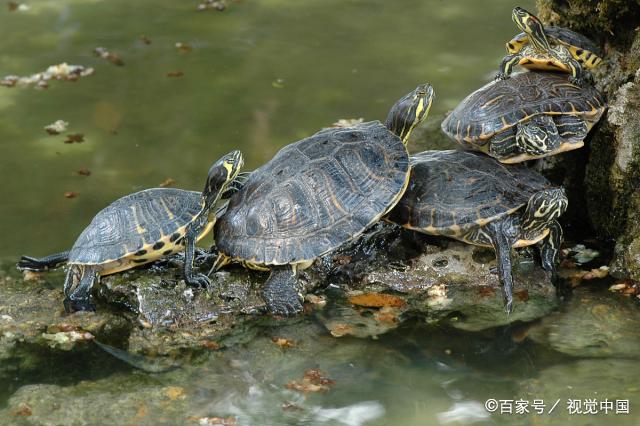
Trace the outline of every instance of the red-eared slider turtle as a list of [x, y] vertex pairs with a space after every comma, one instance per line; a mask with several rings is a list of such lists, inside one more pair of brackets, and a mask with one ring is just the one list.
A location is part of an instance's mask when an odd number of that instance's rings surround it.
[[469, 151], [449, 150], [445, 151], [426, 151], [411, 157], [411, 174], [409, 186], [400, 201], [390, 213], [387, 219], [409, 229], [433, 235], [442, 235], [480, 246], [493, 247], [496, 252], [498, 272], [504, 295], [508, 313], [512, 311], [512, 281], [510, 251], [512, 247], [516, 248], [537, 244], [540, 248], [543, 268], [554, 275], [558, 252], [562, 239], [562, 230], [557, 220], [567, 208], [568, 202], [563, 189], [552, 186], [543, 176], [523, 165], [504, 165], [493, 159], [482, 154]]
[[598, 121], [605, 108], [605, 102], [601, 94], [594, 88], [590, 86], [581, 87], [569, 82], [567, 74], [547, 72], [524, 72], [513, 75], [510, 79], [491, 82], [467, 96], [442, 123], [442, 130], [450, 137], [465, 147], [485, 152], [504, 163], [512, 163], [549, 156], [582, 147], [586, 136], [591, 127]]
[[497, 78], [501, 79], [508, 78], [515, 64], [519, 64], [529, 69], [559, 71], [570, 72], [570, 82], [580, 85], [584, 82], [585, 67], [590, 70], [602, 62], [602, 52], [593, 42], [584, 36], [566, 28], [555, 26], [544, 27], [537, 17], [520, 7], [515, 7], [512, 13], [512, 19], [523, 32], [517, 35], [506, 44], [508, 55], [502, 60]]
[[120, 198], [98, 213], [80, 235], [69, 252], [58, 253], [42, 259], [24, 258], [21, 263], [25, 269], [35, 269], [67, 262], [68, 269], [64, 285], [66, 311], [94, 310], [90, 300], [91, 288], [102, 276], [118, 272], [153, 261], [179, 251], [185, 250], [184, 274], [185, 280], [190, 285], [208, 287], [210, 283], [207, 276], [193, 272], [193, 260], [196, 241], [204, 237], [212, 228], [216, 219], [214, 208], [221, 195], [234, 180], [243, 164], [241, 151], [233, 151], [220, 159], [210, 168], [203, 193], [171, 188], [157, 188], [145, 190]]
[[433, 97], [431, 85], [421, 85], [393, 105], [384, 125], [378, 121], [363, 123], [356, 126], [324, 129], [310, 137], [284, 147], [270, 161], [253, 172], [242, 189], [230, 199], [227, 211], [217, 222], [214, 232], [220, 256], [215, 265], [216, 269], [231, 261], [239, 262], [250, 268], [272, 270], [261, 292], [271, 313], [283, 315], [294, 314], [302, 310], [297, 276], [298, 271], [311, 265], [315, 259], [356, 237], [385, 214], [398, 202], [406, 187], [409, 176], [409, 157], [406, 146], [411, 131], [427, 116]]

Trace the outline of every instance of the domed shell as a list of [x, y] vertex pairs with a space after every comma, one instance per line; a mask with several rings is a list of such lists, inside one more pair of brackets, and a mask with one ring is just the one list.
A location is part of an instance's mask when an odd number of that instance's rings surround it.
[[566, 114], [579, 116], [590, 122], [594, 122], [598, 120], [605, 108], [605, 102], [601, 94], [591, 86], [580, 87], [569, 82], [569, 75], [564, 73], [542, 72], [530, 72], [518, 73], [507, 79], [494, 81], [473, 92], [462, 101], [441, 124], [442, 130], [450, 137], [459, 142], [473, 142], [478, 144], [511, 127], [536, 115], [546, 114], [553, 115]]
[[76, 240], [69, 254], [69, 264], [103, 264], [128, 257], [145, 247], [152, 246], [166, 238], [168, 243], [174, 233], [191, 222], [202, 208], [202, 193], [170, 188], [157, 188], [142, 191], [120, 198], [99, 212]]
[[244, 187], [230, 199], [227, 211], [217, 222], [215, 228], [216, 245], [225, 255], [260, 265], [279, 265], [306, 262], [334, 249], [358, 235], [395, 205], [406, 187], [409, 175], [409, 156], [403, 142], [378, 121], [361, 124], [353, 127], [325, 129], [307, 138], [287, 146], [278, 152], [273, 159], [252, 173]]
[[533, 194], [551, 186], [546, 178], [524, 165], [505, 165], [492, 158], [476, 152], [456, 150], [426, 151], [411, 157], [411, 175], [408, 187], [400, 201], [390, 213], [388, 219], [407, 228], [426, 232], [436, 235], [455, 236], [510, 214], [524, 206]]

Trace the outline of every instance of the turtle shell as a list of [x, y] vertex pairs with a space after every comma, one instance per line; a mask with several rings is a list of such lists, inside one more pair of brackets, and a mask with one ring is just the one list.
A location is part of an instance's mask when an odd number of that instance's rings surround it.
[[443, 151], [425, 151], [411, 157], [411, 175], [408, 187], [400, 201], [390, 213], [388, 219], [407, 228], [437, 235], [458, 236], [474, 228], [511, 214], [526, 205], [530, 197], [537, 192], [551, 187], [549, 181], [538, 173], [523, 165], [505, 165], [492, 158], [477, 152], [458, 150], [447, 150]]
[[243, 188], [230, 199], [227, 211], [215, 224], [215, 238], [218, 249], [233, 259], [246, 261], [256, 265], [280, 265], [306, 262], [332, 250], [360, 234], [396, 204], [406, 187], [409, 175], [409, 155], [402, 141], [379, 122], [375, 121], [351, 127], [325, 129], [307, 138], [287, 146], [278, 152], [273, 159], [252, 173]]
[[[588, 51], [595, 54], [600, 57], [604, 56], [602, 50], [592, 41], [583, 35], [564, 27], [556, 26], [545, 26], [544, 30], [547, 36], [557, 40], [567, 45]], [[523, 32], [516, 35], [511, 41], [517, 44], [524, 44], [528, 43], [529, 35]]]
[[179, 243], [185, 228], [203, 208], [202, 193], [170, 188], [157, 188], [142, 191], [120, 198], [99, 212], [76, 240], [69, 254], [69, 264], [105, 264], [131, 257], [137, 257], [132, 263], [142, 264], [159, 257], [163, 253]]
[[441, 124], [441, 128], [448, 136], [457, 141], [482, 145], [494, 135], [525, 121], [536, 115], [547, 114], [552, 115], [567, 114], [582, 117], [590, 123], [598, 120], [605, 108], [605, 102], [601, 94], [591, 86], [580, 87], [569, 82], [570, 75], [563, 73], [529, 71], [515, 74], [511, 78], [491, 82], [467, 96]]

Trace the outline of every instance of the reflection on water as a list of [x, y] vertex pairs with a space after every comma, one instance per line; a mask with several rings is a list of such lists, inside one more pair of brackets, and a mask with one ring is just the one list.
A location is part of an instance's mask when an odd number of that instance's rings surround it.
[[[42, 0], [29, 2], [30, 10], [10, 12], [0, 7], [0, 27], [11, 36], [0, 39], [0, 75], [29, 75], [61, 62], [93, 67], [96, 73], [77, 82], [53, 81], [48, 90], [0, 87], [0, 166], [2, 181], [0, 188], [0, 232], [5, 243], [0, 248], [0, 256], [24, 253], [43, 254], [68, 248], [97, 211], [118, 197], [137, 190], [156, 186], [171, 177], [177, 187], [201, 189], [209, 164], [234, 147], [243, 150], [249, 169], [266, 162], [279, 148], [342, 118], [383, 119], [397, 98], [425, 80], [433, 84], [437, 94], [428, 126], [436, 128], [445, 111], [452, 109], [462, 97], [494, 76], [506, 41], [516, 32], [509, 13], [516, 3], [531, 8], [533, 1], [494, 0], [487, 2], [424, 0], [323, 0], [291, 1], [271, 0], [230, 2], [226, 12], [196, 12], [196, 2], [164, 0], [110, 1]], [[70, 123], [65, 134], [50, 137], [42, 127], [61, 119]], [[120, 56], [125, 65], [119, 67], [92, 53], [98, 46]], [[84, 143], [64, 144], [66, 133], [83, 133]], [[417, 138], [410, 147], [415, 151], [433, 147], [433, 143]], [[189, 45], [192, 50], [176, 48], [176, 42]], [[78, 197], [67, 199], [64, 192], [76, 192]], [[166, 76], [181, 71], [182, 77]]]

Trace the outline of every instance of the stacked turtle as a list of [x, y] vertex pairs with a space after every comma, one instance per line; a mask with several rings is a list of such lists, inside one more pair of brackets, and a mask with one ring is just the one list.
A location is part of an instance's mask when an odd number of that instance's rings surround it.
[[[511, 312], [513, 304], [510, 250], [514, 248], [539, 245], [543, 268], [554, 277], [563, 230], [557, 220], [567, 208], [568, 201], [563, 189], [554, 186], [545, 178], [523, 164], [513, 164], [545, 157], [582, 147], [588, 132], [604, 112], [605, 103], [600, 93], [588, 83], [588, 70], [601, 63], [601, 53], [594, 43], [569, 29], [558, 27], [544, 27], [538, 18], [518, 6], [512, 13], [513, 20], [523, 32], [507, 43], [507, 56], [503, 59], [496, 80], [475, 91], [465, 98], [442, 123], [441, 129], [466, 150], [423, 152], [412, 157], [412, 173], [409, 188], [398, 205], [389, 215], [389, 219], [407, 228], [433, 235], [444, 235], [475, 245], [493, 247], [496, 253], [498, 274], [502, 286], [507, 311]], [[516, 63], [532, 70], [511, 76], [512, 68]]]
[[[391, 109], [384, 124], [378, 121], [327, 129], [280, 149], [274, 158], [250, 174], [241, 174], [242, 156], [235, 150], [211, 166], [204, 192], [169, 189], [152, 189], [125, 196], [101, 211], [79, 237], [71, 250], [42, 258], [23, 257], [18, 266], [23, 269], [42, 270], [69, 263], [65, 284], [65, 310], [71, 311], [92, 309], [90, 290], [99, 277], [153, 261], [181, 250], [185, 250], [184, 277], [188, 284], [207, 287], [211, 284], [207, 276], [193, 272], [195, 243], [213, 228], [218, 252], [212, 271], [234, 261], [252, 269], [271, 271], [261, 293], [270, 312], [288, 316], [302, 311], [302, 289], [298, 282], [298, 271], [311, 265], [315, 259], [356, 238], [371, 225], [383, 218], [419, 232], [452, 237], [474, 245], [494, 247], [507, 310], [512, 310], [511, 248], [539, 245], [543, 268], [554, 275], [563, 230], [557, 220], [569, 205], [565, 192], [523, 164], [511, 164], [544, 157], [581, 147], [588, 132], [605, 109], [601, 95], [587, 83], [587, 70], [601, 62], [601, 54], [592, 42], [568, 29], [543, 26], [537, 18], [520, 8], [514, 8], [513, 19], [523, 31], [507, 44], [508, 54], [502, 62], [497, 80], [470, 94], [442, 123], [442, 129], [467, 150], [427, 151], [410, 157], [406, 146], [412, 130], [427, 117], [434, 95], [431, 85], [422, 84], [402, 98]], [[535, 70], [509, 76], [515, 63]], [[215, 208], [221, 198], [229, 198], [225, 205]]]

